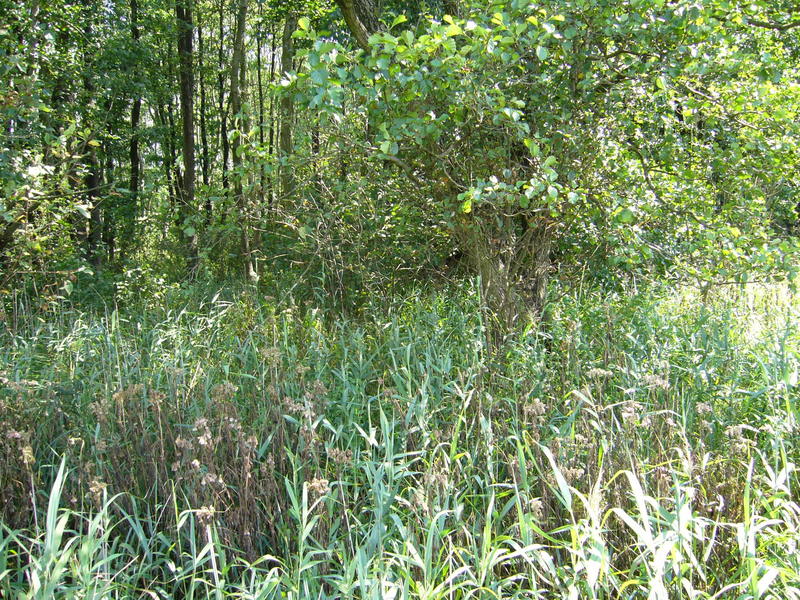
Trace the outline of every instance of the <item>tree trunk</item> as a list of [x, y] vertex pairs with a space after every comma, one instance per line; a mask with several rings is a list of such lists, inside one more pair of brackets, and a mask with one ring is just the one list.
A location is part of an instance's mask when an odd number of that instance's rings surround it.
[[369, 36], [379, 30], [380, 25], [378, 11], [374, 0], [336, 0], [348, 27], [360, 47], [365, 50], [369, 50]]
[[[109, 265], [114, 266], [116, 250], [116, 227], [115, 218], [119, 208], [118, 202], [114, 201], [114, 208], [106, 206], [102, 214], [102, 234], [101, 238], [104, 246], [106, 259]], [[106, 162], [103, 174], [103, 181], [107, 189], [113, 189], [114, 173], [114, 162], [111, 150], [106, 143], [104, 150], [106, 158]], [[111, 198], [108, 196], [106, 202]]]
[[234, 136], [232, 146], [232, 156], [234, 171], [234, 192], [240, 225], [240, 248], [246, 277], [253, 282], [258, 278], [253, 262], [250, 235], [250, 228], [248, 212], [249, 209], [243, 186], [244, 175], [241, 171], [242, 159], [240, 150], [242, 137], [247, 128], [242, 110], [242, 90], [245, 86], [244, 75], [244, 64], [245, 58], [244, 39], [248, 0], [238, 0], [238, 4], [233, 54], [230, 73], [231, 85], [230, 95], [231, 101], [231, 111], [237, 135]]
[[[203, 185], [207, 187], [210, 181], [210, 162], [207, 132], [206, 105], [206, 96], [204, 70], [204, 45], [203, 40], [202, 23], [197, 26], [198, 48], [199, 85], [200, 99], [200, 130], [202, 153], [201, 161]], [[212, 214], [212, 207], [209, 199], [210, 195], [206, 193], [206, 222], [210, 222]]]
[[87, 172], [84, 181], [86, 189], [86, 204], [90, 206], [90, 217], [87, 241], [87, 258], [97, 270], [102, 264], [102, 254], [101, 249], [102, 219], [101, 210], [98, 201], [98, 193], [100, 178], [99, 166], [95, 146], [89, 145], [86, 157], [86, 163]]
[[[100, 185], [100, 168], [97, 158], [96, 145], [97, 139], [87, 139], [83, 145], [84, 163], [86, 174], [84, 178], [85, 194], [85, 204], [89, 207], [90, 215], [86, 240], [86, 251], [87, 259], [98, 269], [102, 263], [101, 249], [102, 221], [101, 211], [97, 198]], [[85, 95], [85, 108], [90, 116], [95, 105], [95, 88], [92, 76], [93, 59], [86, 55], [83, 76], [83, 87]], [[93, 33], [91, 16], [87, 14], [84, 29], [85, 39], [92, 39]], [[94, 131], [90, 136], [95, 137]]]
[[[263, 33], [262, 26], [260, 23], [258, 32], [256, 36], [257, 80], [258, 108], [258, 135], [260, 148], [264, 147], [264, 125], [265, 121], [264, 104], [264, 94], [262, 76], [262, 51]], [[259, 171], [259, 208], [263, 207], [265, 203], [266, 175], [263, 163], [259, 163], [258, 167]], [[259, 2], [259, 17], [262, 15], [261, 5]]]
[[[275, 94], [270, 94], [269, 119], [269, 130], [268, 153], [269, 157], [274, 157], [275, 149], [275, 135], [276, 131], [275, 106]], [[271, 33], [270, 58], [270, 68], [269, 83], [274, 84], [276, 67], [277, 45], [277, 25]], [[269, 177], [269, 205], [274, 207], [277, 193], [275, 188], [277, 187], [275, 177], [271, 174]]]
[[[287, 162], [293, 151], [292, 138], [292, 129], [294, 117], [294, 101], [290, 94], [284, 94], [281, 100], [281, 118], [279, 142], [279, 148], [282, 165], [281, 170], [281, 194], [283, 198], [288, 198], [293, 192], [295, 184], [292, 172], [292, 168]], [[291, 70], [295, 51], [292, 37], [297, 25], [297, 16], [291, 12], [286, 18], [283, 34], [281, 53], [281, 70], [284, 75]]]
[[490, 341], [500, 343], [509, 332], [513, 330], [521, 318], [539, 319], [544, 308], [551, 261], [550, 255], [553, 236], [553, 226], [546, 221], [515, 223], [507, 216], [501, 225], [490, 220], [484, 221], [478, 217], [470, 218], [455, 229], [459, 247], [463, 251], [469, 267], [479, 276], [482, 302], [487, 311], [487, 324]]
[[196, 232], [192, 226], [190, 219], [194, 212], [195, 192], [195, 160], [193, 110], [193, 51], [192, 47], [193, 27], [191, 9], [191, 0], [177, 0], [175, 5], [178, 39], [180, 99], [182, 130], [183, 178], [180, 197], [182, 228], [188, 253], [190, 274], [195, 274], [198, 264]]
[[225, 104], [225, 78], [224, 43], [225, 34], [224, 29], [224, 14], [225, 2], [221, 0], [219, 11], [219, 23], [218, 69], [217, 76], [219, 103], [218, 108], [220, 121], [219, 132], [222, 151], [222, 186], [224, 190], [228, 190], [229, 185], [228, 168], [228, 164], [230, 149], [227, 131], [227, 112]]
[[[134, 235], [136, 217], [139, 211], [139, 192], [141, 172], [141, 160], [139, 146], [140, 139], [139, 130], [141, 117], [142, 99], [137, 89], [134, 94], [131, 110], [130, 122], [131, 136], [129, 144], [129, 152], [130, 174], [128, 189], [130, 194], [129, 201], [128, 219], [125, 225], [125, 229], [120, 236], [121, 240], [119, 252], [121, 261], [125, 257], [126, 246], [132, 243], [131, 239]], [[130, 0], [130, 28], [131, 38], [134, 46], [138, 46], [140, 42], [140, 31], [138, 25], [138, 0]]]

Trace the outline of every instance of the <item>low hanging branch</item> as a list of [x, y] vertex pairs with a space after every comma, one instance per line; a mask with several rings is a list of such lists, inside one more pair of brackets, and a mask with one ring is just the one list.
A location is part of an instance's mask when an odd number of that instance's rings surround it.
[[377, 20], [374, 16], [374, 8], [369, 3], [362, 0], [337, 0], [337, 4], [342, 12], [345, 21], [359, 46], [367, 52], [369, 49], [369, 36], [377, 30]]

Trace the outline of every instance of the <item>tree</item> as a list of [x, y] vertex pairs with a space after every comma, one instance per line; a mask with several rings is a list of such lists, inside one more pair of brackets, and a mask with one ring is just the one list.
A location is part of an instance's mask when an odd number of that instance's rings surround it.
[[176, 0], [175, 7], [177, 30], [177, 43], [179, 59], [180, 103], [182, 130], [183, 177], [178, 187], [182, 230], [186, 240], [190, 273], [196, 271], [198, 264], [196, 223], [193, 218], [196, 211], [195, 200], [195, 148], [194, 125], [194, 101], [193, 37], [194, 27], [192, 20], [191, 0]]
[[[309, 106], [343, 124], [341, 97], [352, 89], [358, 98], [363, 118], [378, 132], [374, 143], [349, 131], [353, 149], [368, 148], [368, 159], [398, 166], [408, 183], [410, 194], [448, 222], [454, 240], [481, 278], [484, 299], [504, 332], [523, 314], [541, 314], [553, 258], [563, 265], [591, 256], [600, 247], [617, 269], [690, 269], [698, 278], [737, 277], [753, 266], [744, 257], [758, 255], [760, 262], [775, 266], [787, 249], [770, 254], [772, 211], [764, 210], [773, 179], [780, 179], [781, 164], [797, 162], [797, 146], [783, 133], [797, 127], [788, 114], [769, 116], [757, 107], [780, 94], [777, 81], [797, 69], [784, 60], [778, 68], [774, 56], [786, 54], [785, 44], [766, 28], [754, 32], [753, 17], [731, 14], [728, 3], [636, 2], [637, 10], [600, 1], [555, 0], [534, 5], [522, 0], [498, 1], [486, 6], [472, 5], [463, 19], [431, 20], [418, 30], [370, 32], [359, 18], [353, 2], [337, 2], [357, 43], [368, 52], [352, 55], [324, 38], [313, 42], [308, 71], [297, 80]], [[790, 104], [798, 107], [796, 90]]]

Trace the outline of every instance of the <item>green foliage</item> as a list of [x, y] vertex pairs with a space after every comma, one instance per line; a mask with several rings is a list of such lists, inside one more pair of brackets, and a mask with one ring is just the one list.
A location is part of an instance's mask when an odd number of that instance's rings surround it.
[[[794, 275], [798, 244], [782, 234], [795, 218], [798, 94], [793, 36], [754, 24], [761, 7], [748, 14], [726, 3], [638, 2], [632, 7], [592, 1], [532, 3], [523, 0], [475, 6], [464, 19], [427, 20], [414, 29], [402, 30], [399, 16], [387, 31], [371, 36], [371, 53], [353, 52], [306, 28], [296, 34], [315, 41], [293, 86], [309, 108], [320, 115], [322, 125], [354, 139], [350, 147], [384, 171], [394, 165], [410, 191], [404, 202], [419, 202], [424, 210], [447, 219], [460, 244], [488, 262], [494, 258], [510, 266], [531, 259], [525, 233], [532, 228], [544, 229], [555, 239], [558, 262], [568, 265], [603, 257], [605, 269], [689, 275], [703, 281]], [[355, 109], [372, 132], [365, 140], [348, 127]]]

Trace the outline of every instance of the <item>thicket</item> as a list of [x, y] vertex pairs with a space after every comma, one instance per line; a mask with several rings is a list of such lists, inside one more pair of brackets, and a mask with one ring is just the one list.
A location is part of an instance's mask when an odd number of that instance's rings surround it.
[[798, 411], [798, 161], [800, 25], [792, 1], [526, 0], [211, 2], [0, 0], [0, 596], [12, 598], [799, 598]]

